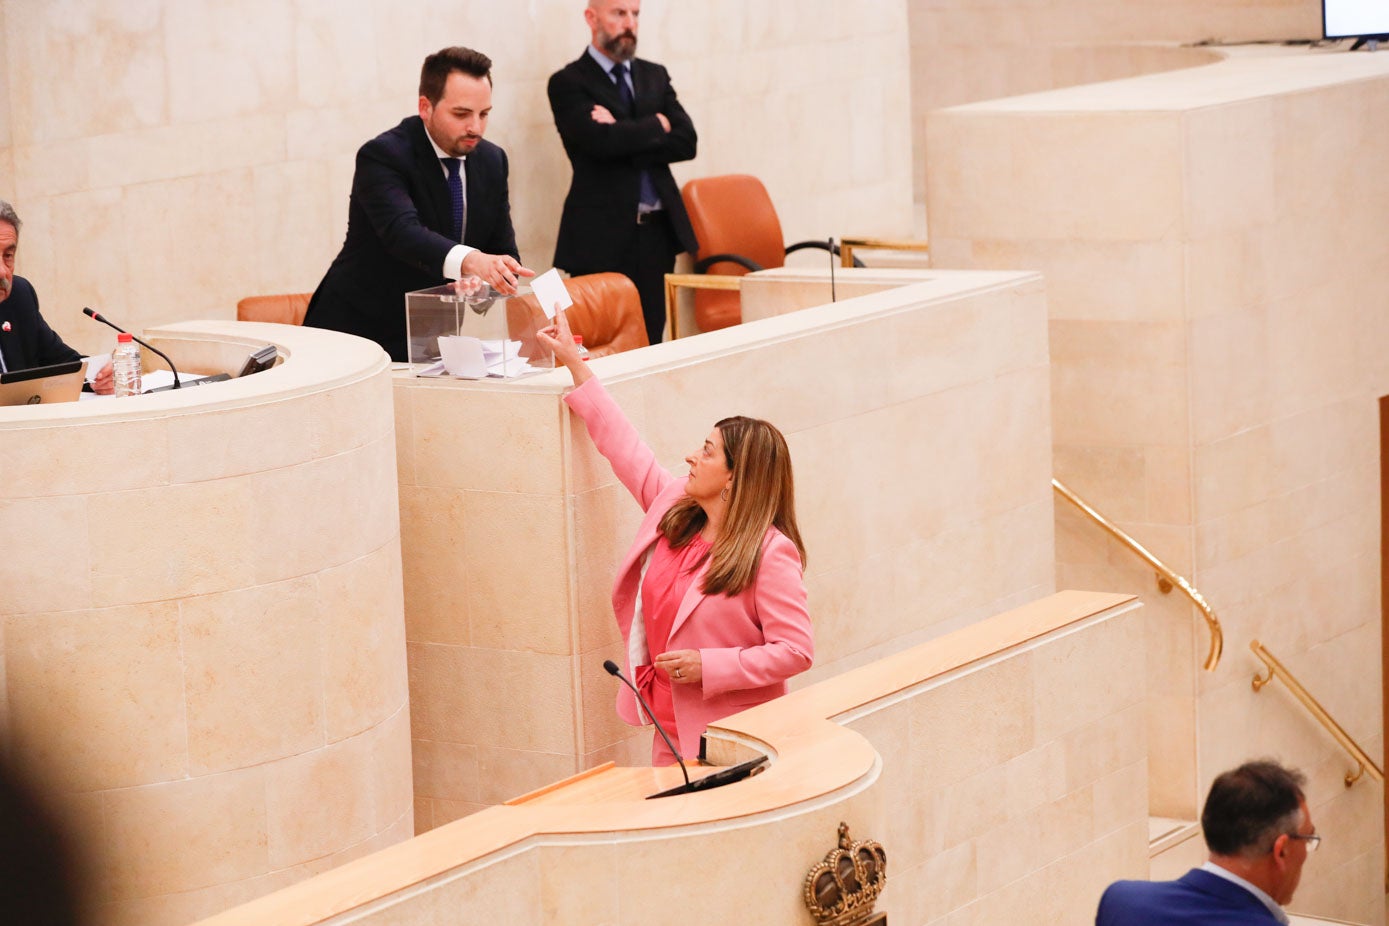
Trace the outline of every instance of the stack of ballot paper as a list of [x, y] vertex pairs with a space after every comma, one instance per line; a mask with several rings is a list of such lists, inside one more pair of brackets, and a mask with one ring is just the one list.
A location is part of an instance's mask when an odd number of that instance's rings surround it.
[[439, 336], [438, 341], [442, 360], [419, 371], [417, 376], [450, 376], [467, 379], [480, 379], [485, 377], [512, 378], [532, 372], [538, 372], [543, 368], [533, 367], [520, 354], [522, 342], [514, 340], [501, 340], [481, 339], [463, 336]]

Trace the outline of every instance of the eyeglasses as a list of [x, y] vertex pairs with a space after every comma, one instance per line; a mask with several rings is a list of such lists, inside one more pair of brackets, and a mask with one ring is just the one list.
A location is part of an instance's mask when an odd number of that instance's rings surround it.
[[1305, 835], [1293, 833], [1288, 834], [1290, 838], [1306, 841], [1308, 852], [1314, 852], [1319, 848], [1322, 837], [1316, 834]]

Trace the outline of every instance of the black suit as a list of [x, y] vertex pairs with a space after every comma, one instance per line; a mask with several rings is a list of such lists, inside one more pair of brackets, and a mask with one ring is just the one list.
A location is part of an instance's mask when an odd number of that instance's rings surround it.
[[[420, 118], [414, 115], [362, 146], [357, 155], [345, 243], [313, 296], [303, 323], [359, 335], [380, 343], [397, 362], [407, 360], [404, 293], [446, 283], [441, 271], [446, 254], [459, 243], [451, 238], [451, 203], [445, 174]], [[507, 157], [502, 149], [484, 139], [466, 159], [466, 225], [462, 243], [490, 254], [507, 254], [519, 260], [509, 208]]]
[[[24, 277], [14, 276], [10, 295], [0, 302], [0, 352], [3, 356], [6, 369], [12, 371], [61, 363], [81, 359], [81, 355], [63, 342], [59, 335], [50, 328], [40, 313], [37, 296], [31, 284]], [[10, 330], [3, 330], [6, 323]]]
[[[579, 58], [551, 76], [547, 90], [554, 119], [574, 172], [560, 222], [554, 264], [572, 274], [611, 271], [626, 273], [638, 286], [652, 343], [658, 341], [665, 321], [663, 275], [672, 269], [675, 253], [697, 250], [697, 242], [668, 164], [694, 158], [698, 140], [692, 121], [680, 104], [664, 66], [637, 58], [629, 62], [636, 106], [630, 114], [617, 85], [586, 49]], [[641, 171], [647, 170], [663, 208], [655, 221], [639, 226], [637, 220]], [[595, 122], [591, 115], [594, 105], [604, 106], [617, 121], [609, 126]], [[672, 129], [666, 133], [655, 114], [666, 116]]]

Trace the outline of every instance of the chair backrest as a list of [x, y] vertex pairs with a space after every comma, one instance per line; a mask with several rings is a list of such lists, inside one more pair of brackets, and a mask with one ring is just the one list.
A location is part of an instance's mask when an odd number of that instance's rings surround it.
[[[748, 258], [765, 268], [783, 267], [785, 242], [775, 208], [763, 184], [755, 176], [736, 174], [695, 179], [686, 183], [681, 193], [699, 244], [698, 259], [721, 253], [736, 253]], [[739, 275], [748, 271], [739, 266], [721, 264], [709, 270], [714, 273]]]
[[[648, 342], [638, 291], [630, 279], [619, 273], [606, 272], [572, 277], [564, 282], [575, 304], [565, 311], [572, 332], [583, 337], [583, 341], [591, 356], [601, 356], [647, 346]], [[532, 293], [521, 299], [535, 311], [539, 310], [538, 301]]]
[[[748, 258], [764, 268], [783, 267], [785, 257], [783, 233], [774, 207], [762, 182], [752, 175], [735, 174], [701, 178], [687, 182], [682, 190], [682, 196], [699, 244], [697, 260], [716, 254], [733, 253]], [[742, 319], [738, 293], [731, 291], [696, 291], [695, 296], [695, 320], [701, 331], [709, 331], [739, 323]], [[711, 274], [744, 275], [748, 269], [736, 263], [719, 263], [707, 269]]]
[[269, 322], [294, 325], [302, 325], [312, 294], [308, 293], [282, 294], [246, 297], [239, 301], [237, 307], [237, 319], [241, 321]]

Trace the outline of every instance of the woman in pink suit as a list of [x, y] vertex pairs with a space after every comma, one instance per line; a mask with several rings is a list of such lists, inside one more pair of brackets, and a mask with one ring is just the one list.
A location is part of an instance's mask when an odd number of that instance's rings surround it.
[[[766, 421], [735, 416], [718, 422], [700, 449], [685, 459], [690, 471], [683, 479], [658, 466], [655, 456], [576, 351], [562, 312], [554, 325], [541, 332], [540, 339], [570, 371], [576, 386], [564, 400], [584, 420], [593, 442], [646, 513], [619, 570], [612, 593], [613, 608], [626, 645], [626, 667], [661, 722], [674, 732], [682, 755], [696, 756], [701, 737], [710, 722], [785, 694], [787, 679], [812, 665], [813, 640], [803, 576], [804, 549], [795, 520], [791, 461], [784, 436]], [[635, 698], [625, 686], [618, 686], [618, 716], [634, 726], [645, 722]], [[668, 764], [675, 759], [659, 736], [653, 735], [652, 764]]]

